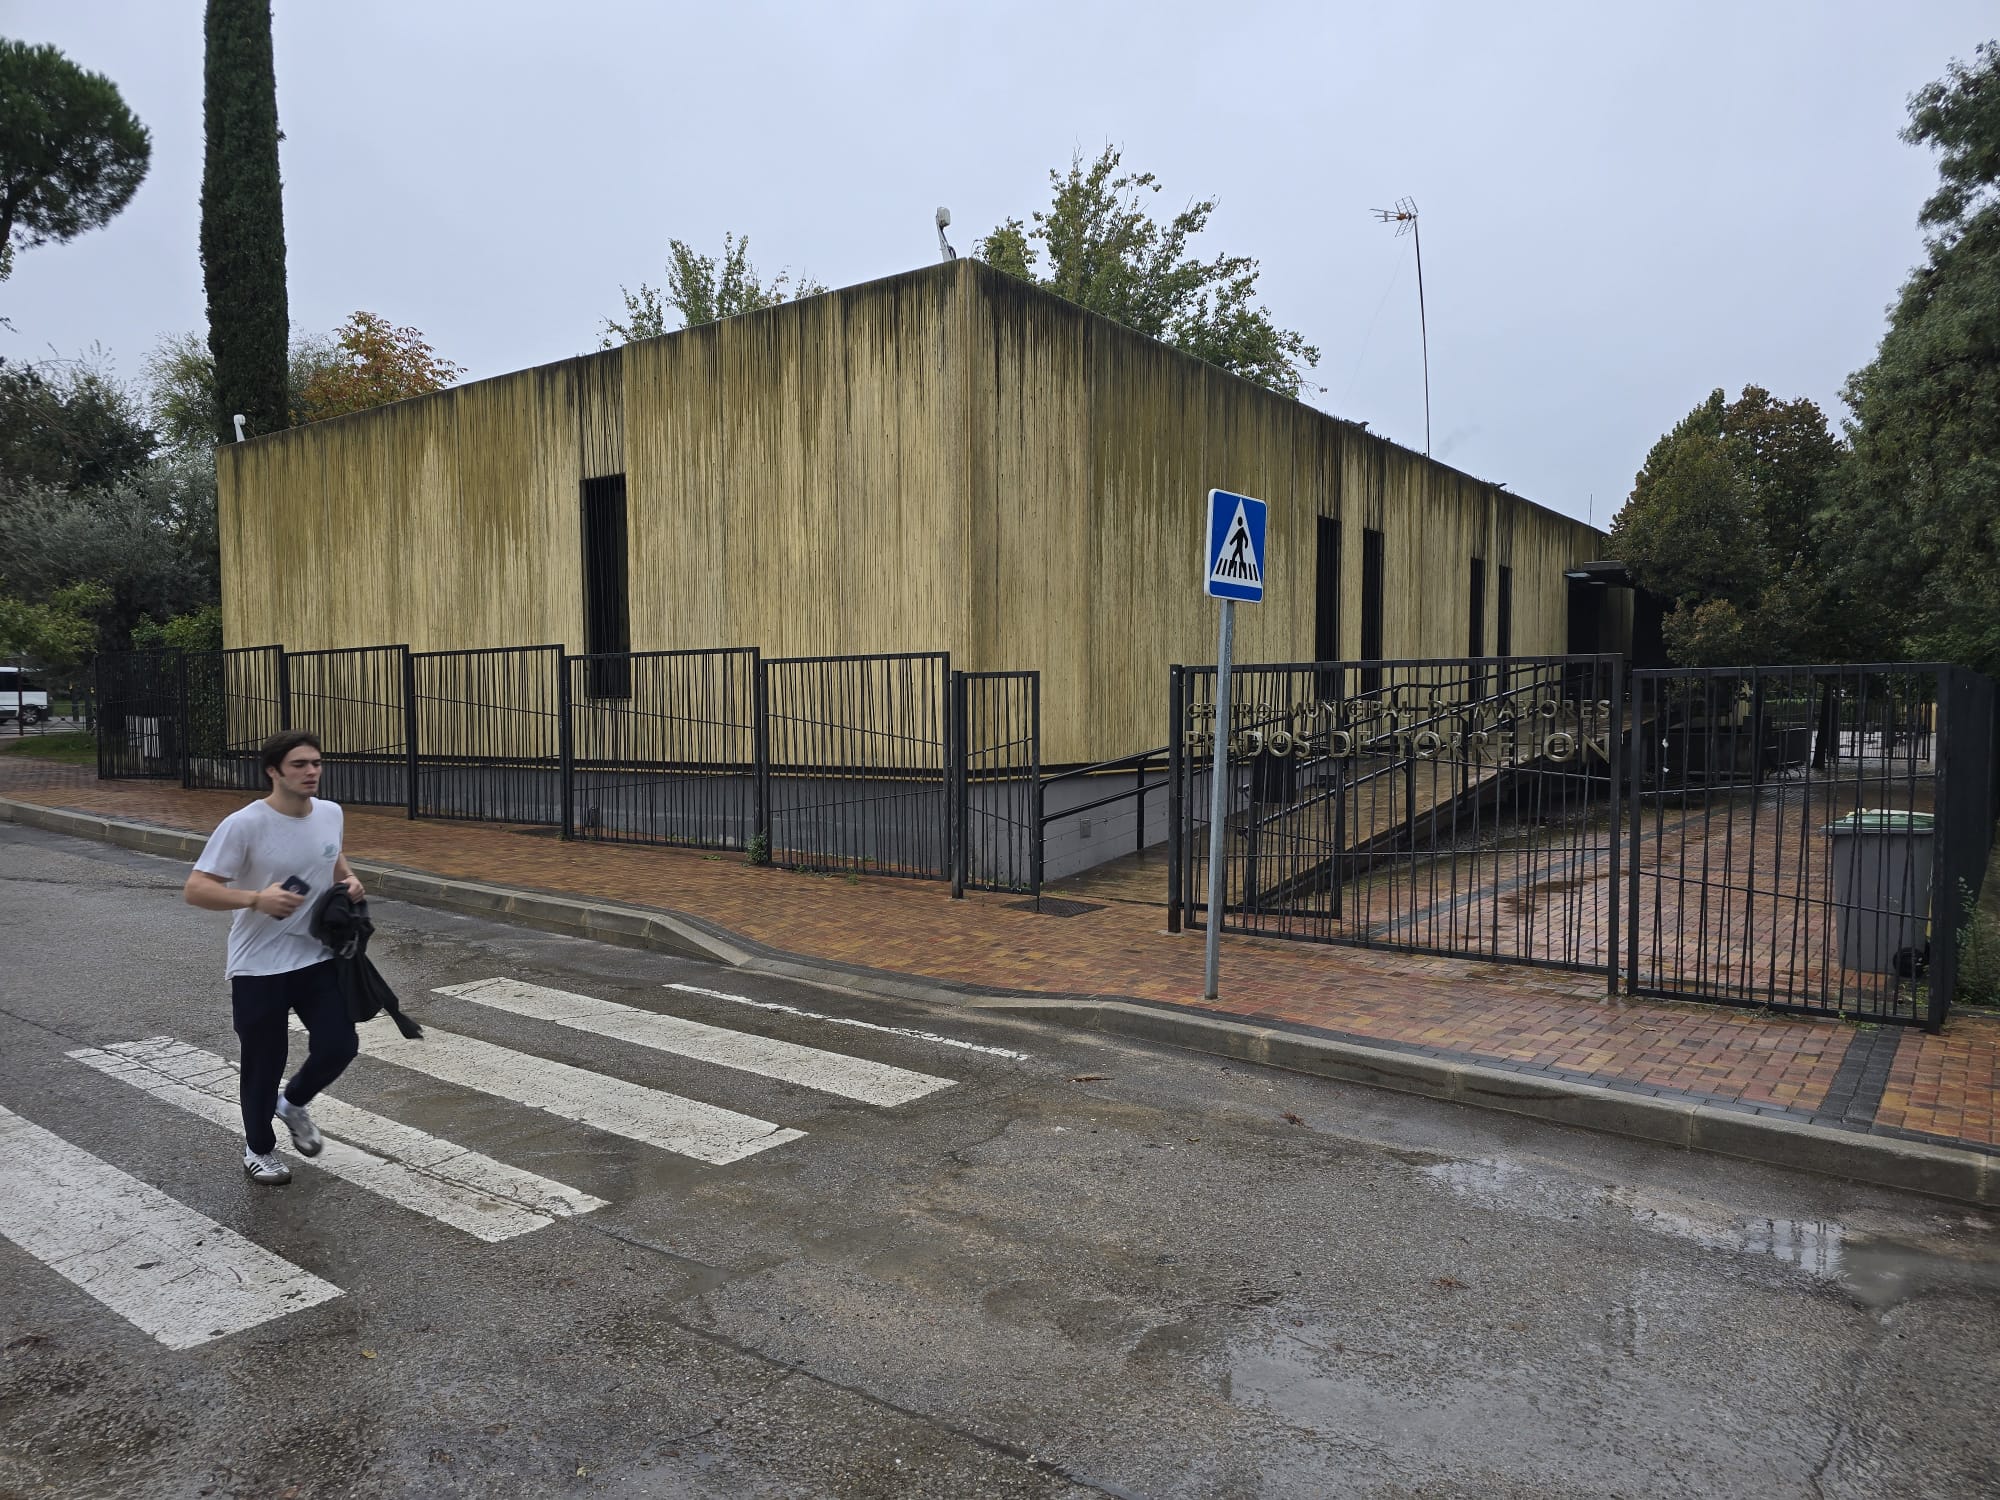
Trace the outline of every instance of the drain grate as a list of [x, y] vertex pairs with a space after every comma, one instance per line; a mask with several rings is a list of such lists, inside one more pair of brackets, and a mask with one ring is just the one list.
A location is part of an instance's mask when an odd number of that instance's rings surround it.
[[1038, 901], [1034, 898], [1008, 904], [1010, 908], [1030, 911], [1045, 915], [1068, 918], [1103, 909], [1104, 903], [1094, 903], [1044, 896]]

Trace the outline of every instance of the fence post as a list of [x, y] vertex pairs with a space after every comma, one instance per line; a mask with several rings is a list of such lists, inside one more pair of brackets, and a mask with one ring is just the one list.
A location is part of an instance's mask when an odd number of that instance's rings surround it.
[[178, 674], [178, 695], [174, 714], [170, 722], [174, 731], [176, 757], [180, 768], [180, 779], [185, 787], [189, 765], [187, 724], [189, 712], [189, 695], [186, 652], [177, 652]]
[[1609, 823], [1610, 841], [1610, 865], [1605, 904], [1608, 932], [1605, 952], [1607, 995], [1616, 996], [1619, 989], [1620, 954], [1619, 927], [1621, 841], [1621, 776], [1623, 769], [1622, 743], [1624, 735], [1624, 659], [1619, 655], [1608, 658], [1610, 678], [1610, 704], [1607, 740], [1610, 805]]
[[291, 711], [291, 696], [289, 666], [289, 654], [281, 645], [278, 649], [277, 674], [278, 726], [281, 732], [292, 728]]
[[[1648, 756], [1653, 747], [1647, 727], [1648, 687], [1656, 681], [1635, 670], [1632, 681], [1633, 722], [1631, 735], [1632, 749], [1627, 768], [1630, 836], [1628, 848], [1628, 900], [1626, 934], [1627, 956], [1627, 995], [1636, 995], [1639, 987], [1639, 946], [1643, 836], [1643, 791], [1648, 770]], [[1651, 695], [1657, 706], [1659, 694]]]
[[1036, 670], [1030, 677], [1031, 733], [1031, 776], [1033, 829], [1031, 851], [1032, 866], [1031, 871], [1032, 893], [1039, 914], [1044, 871], [1043, 837], [1046, 825], [1040, 754], [1041, 715], [1040, 710], [1040, 671]]
[[949, 679], [949, 728], [947, 732], [948, 794], [952, 849], [950, 859], [952, 899], [964, 899], [968, 792], [966, 762], [968, 697], [965, 673], [951, 672]]
[[572, 715], [572, 658], [560, 650], [556, 656], [558, 680], [557, 686], [560, 821], [560, 838], [567, 841], [574, 839], [574, 749]]
[[[1961, 734], [1969, 716], [1959, 714], [1960, 671], [1944, 665], [1938, 675], [1934, 776], [1938, 783], [1934, 804], [1934, 840], [1931, 889], [1931, 931], [1927, 972], [1928, 1004], [1923, 1030], [1936, 1035], [1942, 1028], [1955, 987], [1958, 933], [1962, 917], [1958, 854], [1964, 845], [1961, 833], [1960, 757], [1954, 753], [1953, 730]], [[1983, 843], [1988, 830], [1983, 827], [1962, 832]]]
[[418, 720], [414, 660], [406, 644], [401, 650], [404, 721], [405, 737], [406, 793], [407, 817], [412, 820], [418, 818]]
[[1184, 800], [1183, 776], [1185, 771], [1184, 732], [1185, 708], [1185, 687], [1182, 666], [1170, 666], [1170, 722], [1168, 743], [1169, 787], [1168, 842], [1168, 932], [1175, 935], [1182, 930], [1182, 824]]
[[754, 822], [753, 839], [761, 837], [767, 860], [775, 861], [776, 852], [772, 845], [772, 828], [770, 806], [770, 745], [767, 665], [758, 648], [753, 648], [753, 744]]

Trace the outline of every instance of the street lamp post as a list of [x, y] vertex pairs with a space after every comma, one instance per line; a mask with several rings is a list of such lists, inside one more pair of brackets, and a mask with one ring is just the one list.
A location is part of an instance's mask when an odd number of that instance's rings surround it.
[[1430, 456], [1431, 440], [1430, 395], [1428, 377], [1427, 315], [1425, 308], [1418, 209], [1411, 197], [1400, 198], [1394, 209], [1374, 211], [1380, 221], [1398, 224], [1398, 236], [1408, 231], [1414, 237], [1419, 294], [1420, 328], [1422, 338], [1424, 389], [1426, 417], [1426, 456]]

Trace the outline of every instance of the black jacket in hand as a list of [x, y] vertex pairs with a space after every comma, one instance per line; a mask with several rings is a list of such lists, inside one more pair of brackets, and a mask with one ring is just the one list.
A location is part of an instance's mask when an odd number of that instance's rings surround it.
[[318, 901], [310, 918], [309, 931], [331, 951], [351, 1017], [358, 1025], [385, 1010], [406, 1039], [422, 1037], [421, 1027], [403, 1014], [398, 997], [383, 980], [367, 956], [366, 947], [373, 930], [365, 899], [356, 903], [342, 883], [335, 883]]

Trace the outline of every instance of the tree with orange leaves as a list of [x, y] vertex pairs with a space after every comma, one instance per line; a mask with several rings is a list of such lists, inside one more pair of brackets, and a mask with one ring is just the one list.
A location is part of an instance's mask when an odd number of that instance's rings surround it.
[[465, 372], [463, 367], [438, 356], [417, 328], [393, 326], [387, 319], [366, 311], [356, 311], [336, 333], [334, 358], [312, 374], [296, 394], [297, 417], [312, 422], [444, 389]]

